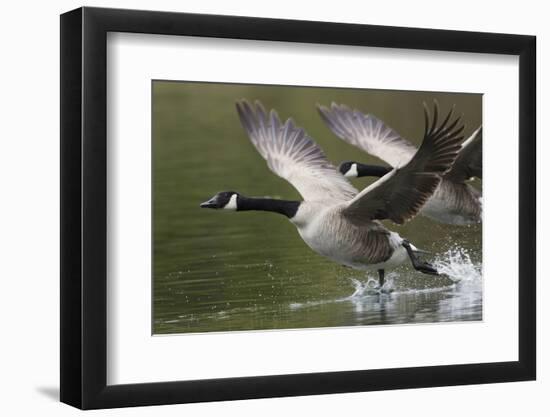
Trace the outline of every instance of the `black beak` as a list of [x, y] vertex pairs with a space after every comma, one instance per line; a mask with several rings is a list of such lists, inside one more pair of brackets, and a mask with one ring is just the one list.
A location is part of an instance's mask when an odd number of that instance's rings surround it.
[[215, 199], [211, 199], [207, 201], [200, 204], [200, 207], [203, 208], [217, 208], [217, 203]]

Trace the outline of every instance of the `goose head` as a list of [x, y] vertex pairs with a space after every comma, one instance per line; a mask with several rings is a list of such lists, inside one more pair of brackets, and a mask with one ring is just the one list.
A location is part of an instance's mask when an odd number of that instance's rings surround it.
[[347, 162], [342, 162], [339, 166], [339, 171], [346, 177], [350, 177], [354, 178], [358, 177], [358, 170], [357, 163], [353, 161], [345, 161]]
[[237, 210], [237, 203], [239, 195], [237, 192], [229, 191], [224, 191], [218, 193], [208, 200], [200, 204], [200, 208], [222, 209], [233, 210]]

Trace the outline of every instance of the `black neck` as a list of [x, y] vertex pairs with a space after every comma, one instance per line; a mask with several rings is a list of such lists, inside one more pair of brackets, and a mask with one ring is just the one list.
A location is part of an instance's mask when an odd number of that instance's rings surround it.
[[237, 211], [246, 211], [250, 210], [267, 211], [273, 212], [285, 215], [286, 217], [290, 218], [294, 217], [301, 202], [297, 201], [282, 200], [267, 198], [252, 198], [239, 195], [237, 202]]
[[357, 163], [357, 169], [358, 177], [372, 176], [377, 177], [381, 177], [385, 175], [393, 169], [390, 167], [385, 167], [381, 166], [369, 165]]

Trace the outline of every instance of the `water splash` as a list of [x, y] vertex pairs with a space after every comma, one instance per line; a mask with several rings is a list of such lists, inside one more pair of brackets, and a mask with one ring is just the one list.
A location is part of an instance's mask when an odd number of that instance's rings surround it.
[[394, 271], [387, 273], [384, 285], [380, 289], [377, 277], [368, 276], [363, 279], [349, 277], [353, 290], [350, 295], [340, 298], [325, 300], [321, 300], [290, 304], [290, 309], [294, 310], [324, 304], [347, 302], [351, 302], [356, 305], [367, 303], [382, 297], [389, 297], [388, 300], [395, 297], [454, 291], [458, 285], [469, 283], [477, 286], [481, 282], [482, 276], [481, 264], [473, 262], [467, 249], [456, 246], [435, 258], [432, 263], [439, 273], [451, 280], [445, 283], [440, 280], [435, 286], [429, 286], [422, 288], [415, 287], [413, 282], [402, 282], [404, 277], [398, 272]]
[[354, 290], [352, 294], [348, 296], [340, 298], [325, 300], [312, 301], [301, 303], [292, 303], [288, 306], [293, 310], [325, 304], [347, 302], [351, 301], [353, 303], [361, 302], [374, 297], [378, 297], [382, 295], [388, 295], [395, 290], [394, 279], [398, 274], [392, 272], [392, 273], [386, 275], [386, 279], [384, 285], [380, 289], [378, 279], [370, 276], [368, 276], [366, 282], [356, 278], [349, 278]]
[[448, 276], [453, 282], [479, 282], [482, 278], [482, 269], [481, 264], [477, 264], [473, 262], [467, 249], [459, 247], [455, 247], [450, 249], [444, 254], [437, 257], [432, 263], [439, 273]]
[[359, 279], [353, 278], [349, 278], [354, 288], [354, 292], [349, 296], [345, 298], [350, 299], [361, 297], [363, 296], [368, 292], [370, 292], [376, 289], [377, 283], [373, 278], [369, 278], [367, 282], [360, 281]]
[[367, 277], [367, 281], [365, 282], [355, 278], [349, 278], [354, 288], [354, 292], [349, 296], [342, 299], [336, 300], [339, 301], [355, 300], [366, 296], [373, 295], [378, 295], [382, 293], [390, 293], [395, 291], [394, 279], [399, 275], [393, 272], [386, 275], [386, 279], [382, 287], [379, 286], [379, 280], [373, 277]]

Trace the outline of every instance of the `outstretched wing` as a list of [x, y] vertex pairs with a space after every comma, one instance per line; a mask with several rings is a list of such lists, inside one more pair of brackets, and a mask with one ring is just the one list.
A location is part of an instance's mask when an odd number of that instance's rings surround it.
[[434, 100], [434, 117], [431, 123], [428, 109], [424, 104], [425, 124], [425, 132], [422, 144], [411, 160], [401, 168], [395, 168], [383, 177], [359, 193], [347, 206], [342, 213], [352, 220], [359, 221], [373, 219], [389, 219], [396, 223], [401, 224], [415, 216], [435, 190], [444, 174], [448, 171], [456, 158], [461, 146], [463, 125], [459, 125], [460, 117], [450, 123], [453, 110], [449, 112], [444, 121], [438, 127], [438, 105]]
[[473, 177], [482, 178], [482, 127], [480, 126], [463, 144], [461, 149], [452, 167], [444, 178], [457, 183], [463, 182]]
[[358, 147], [369, 154], [375, 156], [384, 161], [393, 167], [403, 166], [413, 157], [418, 149], [408, 141], [402, 137], [394, 130], [372, 114], [364, 114], [357, 110], [353, 110], [345, 105], [337, 104], [333, 102], [329, 108], [320, 105], [316, 106], [321, 117], [327, 125], [337, 136], [350, 144]]
[[339, 171], [329, 162], [321, 149], [303, 129], [296, 126], [290, 118], [283, 125], [274, 109], [268, 114], [258, 100], [253, 107], [245, 100], [241, 100], [236, 106], [240, 120], [252, 143], [267, 163], [272, 172], [285, 179], [296, 188], [305, 200], [333, 199], [340, 201], [350, 201], [358, 192]]

